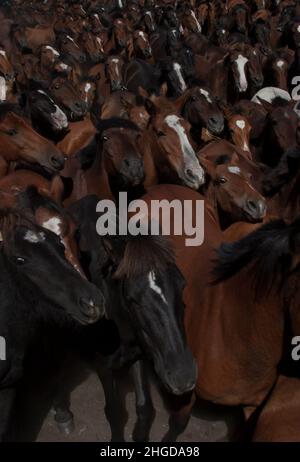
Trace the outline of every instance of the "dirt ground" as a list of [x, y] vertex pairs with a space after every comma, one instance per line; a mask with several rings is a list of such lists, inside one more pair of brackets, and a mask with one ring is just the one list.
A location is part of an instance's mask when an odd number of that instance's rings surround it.
[[[74, 414], [75, 428], [71, 434], [67, 435], [60, 431], [55, 423], [49, 395], [49, 383], [47, 377], [43, 377], [42, 383], [35, 379], [30, 379], [25, 382], [19, 397], [18, 421], [19, 425], [19, 440], [24, 441], [57, 442], [106, 442], [110, 440], [110, 429], [104, 413], [104, 396], [101, 384], [95, 373], [87, 370], [79, 380], [79, 384], [74, 388], [71, 398], [71, 408]], [[186, 430], [178, 440], [184, 442], [201, 442], [230, 441], [237, 430], [241, 426], [242, 418], [240, 410], [219, 407], [203, 402], [197, 402], [188, 426]], [[168, 415], [156, 385], [152, 383], [152, 394], [156, 412], [156, 416], [151, 433], [151, 441], [160, 441], [167, 430]], [[129, 415], [129, 419], [125, 431], [126, 441], [132, 441], [131, 435], [133, 428], [135, 416], [135, 406], [133, 390], [129, 388], [126, 400], [126, 404]], [[36, 369], [37, 378], [40, 375]], [[84, 363], [81, 369], [85, 369]]]

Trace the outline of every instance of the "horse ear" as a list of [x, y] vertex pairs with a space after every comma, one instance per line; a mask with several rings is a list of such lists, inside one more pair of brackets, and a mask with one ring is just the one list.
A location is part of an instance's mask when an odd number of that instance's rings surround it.
[[168, 87], [167, 82], [165, 82], [160, 86], [160, 90], [159, 92], [160, 96], [166, 96], [168, 91]]
[[240, 159], [239, 156], [235, 150], [231, 158], [231, 162], [230, 163], [234, 165], [238, 164]]
[[144, 98], [147, 99], [149, 96], [148, 92], [142, 87], [140, 85], [138, 88], [138, 94]]
[[267, 101], [263, 99], [258, 96], [257, 95], [257, 100], [258, 98], [259, 102], [267, 112], [269, 112], [273, 110], [273, 105]]
[[215, 179], [215, 167], [213, 163], [208, 159], [204, 157], [200, 156], [198, 156], [199, 161], [201, 165], [204, 169], [206, 174], [213, 180]]
[[59, 203], [61, 203], [64, 193], [64, 184], [62, 180], [59, 175], [55, 175], [51, 181], [50, 188], [50, 197], [55, 201]]
[[148, 98], [147, 98], [145, 102], [145, 107], [147, 111], [150, 115], [150, 116], [154, 116], [155, 115], [157, 111], [156, 112], [156, 107], [154, 103]]

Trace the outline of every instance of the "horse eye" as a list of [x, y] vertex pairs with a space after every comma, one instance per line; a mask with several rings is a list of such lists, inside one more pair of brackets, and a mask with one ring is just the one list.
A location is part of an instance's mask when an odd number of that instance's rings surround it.
[[157, 136], [160, 137], [161, 137], [165, 135], [163, 131], [159, 130], [157, 132]]
[[10, 136], [15, 136], [17, 134], [17, 130], [15, 129], [10, 129], [9, 131], [8, 129], [6, 133]]
[[223, 184], [227, 182], [227, 179], [224, 177], [220, 177], [219, 179], [219, 183], [222, 183]]
[[191, 99], [192, 101], [196, 101], [197, 99], [196, 95], [192, 95]]
[[14, 261], [16, 264], [20, 266], [24, 264], [25, 262], [26, 264], [26, 259], [22, 257], [16, 256], [15, 258], [14, 256]]

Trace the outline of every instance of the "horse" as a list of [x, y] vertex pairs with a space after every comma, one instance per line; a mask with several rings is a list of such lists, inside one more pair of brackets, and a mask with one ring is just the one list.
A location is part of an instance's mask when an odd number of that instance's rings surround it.
[[197, 131], [203, 127], [207, 128], [210, 132], [216, 135], [220, 135], [224, 128], [224, 118], [216, 100], [208, 88], [199, 86], [195, 86], [189, 89], [188, 89], [179, 97], [175, 103], [179, 111], [183, 116], [192, 126], [192, 130], [198, 130]]
[[50, 172], [56, 172], [64, 167], [64, 158], [61, 152], [48, 140], [37, 133], [24, 118], [18, 115], [16, 106], [9, 104], [2, 104], [0, 107], [0, 139], [2, 144], [1, 155], [6, 162], [17, 161], [23, 161], [31, 163], [37, 163]]
[[97, 131], [96, 135], [89, 144], [82, 149], [74, 159], [72, 168], [74, 185], [72, 194], [68, 201], [69, 204], [83, 197], [88, 194], [95, 194], [101, 197], [105, 197], [112, 199], [119, 190], [125, 190], [142, 185], [144, 178], [144, 168], [143, 164], [142, 151], [138, 142], [140, 136], [140, 132], [137, 126], [129, 120], [118, 118], [110, 118], [98, 122], [96, 127]]
[[[284, 322], [286, 310], [292, 315], [295, 329], [298, 321], [296, 288], [299, 277], [298, 252], [297, 242], [299, 230], [299, 219], [288, 225], [280, 219], [261, 226], [249, 225], [257, 228], [252, 232], [234, 243], [223, 243], [224, 239], [210, 211], [209, 206], [205, 206], [204, 222], [206, 239], [202, 245], [197, 247], [189, 247], [185, 245], [185, 236], [170, 235], [176, 255], [176, 264], [184, 276], [187, 283], [184, 294], [184, 300], [186, 305], [185, 322], [188, 343], [197, 362], [199, 373], [195, 391], [198, 397], [224, 405], [243, 405], [247, 418], [262, 403], [275, 383], [277, 376], [277, 368], [282, 358], [284, 345]], [[168, 185], [154, 186], [142, 199], [149, 205], [151, 200], [192, 200], [194, 208], [197, 200], [204, 198], [198, 193], [182, 186]], [[186, 426], [190, 410], [193, 404], [191, 399], [190, 406], [186, 404], [170, 418], [168, 431], [163, 441], [173, 441]], [[160, 219], [152, 214], [148, 219]], [[282, 257], [286, 261], [286, 265], [281, 265]], [[236, 287], [244, 287], [241, 293]]]
[[[145, 172], [152, 177], [152, 182], [163, 181], [185, 184], [193, 189], [197, 189], [204, 184], [204, 172], [198, 160], [189, 135], [191, 126], [186, 120], [179, 115], [174, 104], [171, 104], [162, 97], [153, 97], [148, 100], [146, 107], [151, 116], [149, 129], [141, 136], [141, 144], [144, 148], [144, 157], [146, 164]], [[152, 183], [147, 181], [148, 186]]]
[[49, 93], [51, 97], [60, 108], [65, 111], [68, 117], [68, 120], [73, 121], [79, 120], [85, 115], [87, 110], [87, 106], [86, 102], [82, 99], [80, 93], [70, 81], [65, 79], [61, 77], [56, 77], [52, 82], [49, 88]]
[[236, 221], [246, 221], [251, 223], [260, 222], [263, 220], [266, 214], [266, 202], [263, 196], [259, 192], [255, 190], [251, 183], [251, 175], [247, 171], [236, 165], [237, 155], [233, 155], [231, 159], [224, 154], [217, 157], [213, 163], [210, 159], [203, 156], [199, 156], [199, 160], [204, 169], [209, 180], [206, 180], [204, 193], [206, 200], [213, 208], [220, 227], [223, 230]]
[[29, 216], [14, 210], [1, 212], [1, 249], [0, 256], [2, 273], [1, 282], [2, 292], [5, 296], [2, 301], [1, 312], [1, 335], [5, 336], [7, 343], [7, 360], [0, 363], [0, 406], [1, 410], [0, 429], [0, 441], [10, 441], [14, 436], [12, 430], [14, 422], [13, 415], [16, 387], [23, 375], [24, 362], [29, 345], [45, 320], [52, 321], [59, 326], [72, 324], [72, 317], [75, 323], [88, 324], [97, 320], [104, 314], [104, 301], [102, 293], [86, 280], [65, 260], [63, 248], [58, 237], [50, 231], [36, 225]]
[[[133, 369], [136, 398], [137, 421], [134, 428], [133, 437], [135, 441], [147, 441], [155, 413], [148, 388], [148, 381], [144, 360], [149, 359], [164, 388], [174, 396], [189, 394], [194, 386], [196, 372], [193, 358], [186, 346], [182, 321], [184, 309], [181, 296], [184, 282], [173, 261], [173, 256], [167, 240], [162, 237], [146, 236], [134, 238], [128, 237], [102, 237], [97, 234], [95, 226], [97, 220], [96, 205], [99, 199], [94, 196], [87, 196], [70, 208], [78, 224], [80, 249], [89, 257], [89, 271], [95, 284], [107, 287], [108, 305], [112, 308], [108, 316], [116, 322], [120, 333], [121, 343], [120, 351], [108, 361], [108, 371], [97, 370], [103, 385], [106, 399], [105, 413], [111, 427], [112, 441], [124, 441], [124, 429], [128, 416], [121, 395], [118, 391], [116, 368], [122, 368], [126, 374]], [[65, 406], [60, 402], [60, 407]]]
[[29, 92], [23, 95], [22, 103], [25, 105], [31, 119], [33, 127], [43, 136], [57, 142], [58, 141], [65, 136], [68, 130], [69, 123], [66, 115], [63, 111], [43, 89], [37, 89]]

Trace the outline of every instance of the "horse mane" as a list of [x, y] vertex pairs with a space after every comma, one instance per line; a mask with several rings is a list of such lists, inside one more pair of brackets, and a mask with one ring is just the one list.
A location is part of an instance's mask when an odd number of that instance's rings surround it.
[[286, 107], [290, 105], [290, 101], [289, 101], [285, 99], [280, 97], [281, 96], [277, 96], [272, 100], [272, 104], [275, 108], [282, 107]]
[[276, 220], [266, 224], [238, 241], [230, 243], [223, 243], [217, 251], [217, 256], [213, 273], [213, 285], [229, 279], [238, 273], [243, 269], [253, 265], [251, 271], [254, 276], [254, 289], [257, 298], [267, 296], [275, 284], [279, 282], [279, 288], [282, 287], [287, 272], [290, 267], [291, 260], [290, 251], [290, 231], [292, 227], [300, 232], [300, 218], [290, 225], [288, 225], [282, 220]]
[[300, 148], [290, 148], [284, 153], [279, 162], [277, 166], [265, 177], [262, 183], [264, 194], [270, 197], [274, 195], [281, 190], [281, 188], [296, 176], [299, 171], [300, 163]]
[[9, 112], [12, 112], [18, 115], [22, 115], [21, 109], [20, 108], [17, 104], [9, 103], [3, 102], [5, 103], [0, 103], [0, 121], [2, 121]]
[[96, 125], [96, 127], [98, 131], [98, 135], [101, 135], [105, 130], [113, 128], [121, 128], [130, 129], [135, 131], [139, 131], [139, 129], [137, 125], [131, 121], [132, 120], [116, 117], [112, 117], [112, 118], [97, 120]]
[[35, 225], [31, 216], [23, 210], [17, 209], [1, 209], [0, 212], [0, 233], [1, 231], [4, 247], [7, 243], [6, 238], [16, 227], [25, 226], [31, 230], [36, 230], [36, 225]]
[[114, 275], [117, 278], [134, 278], [151, 271], [156, 270], [161, 272], [165, 271], [170, 264], [175, 264], [175, 259], [173, 250], [169, 239], [164, 236], [148, 236], [141, 235], [137, 236], [129, 236], [125, 248], [123, 257]]

